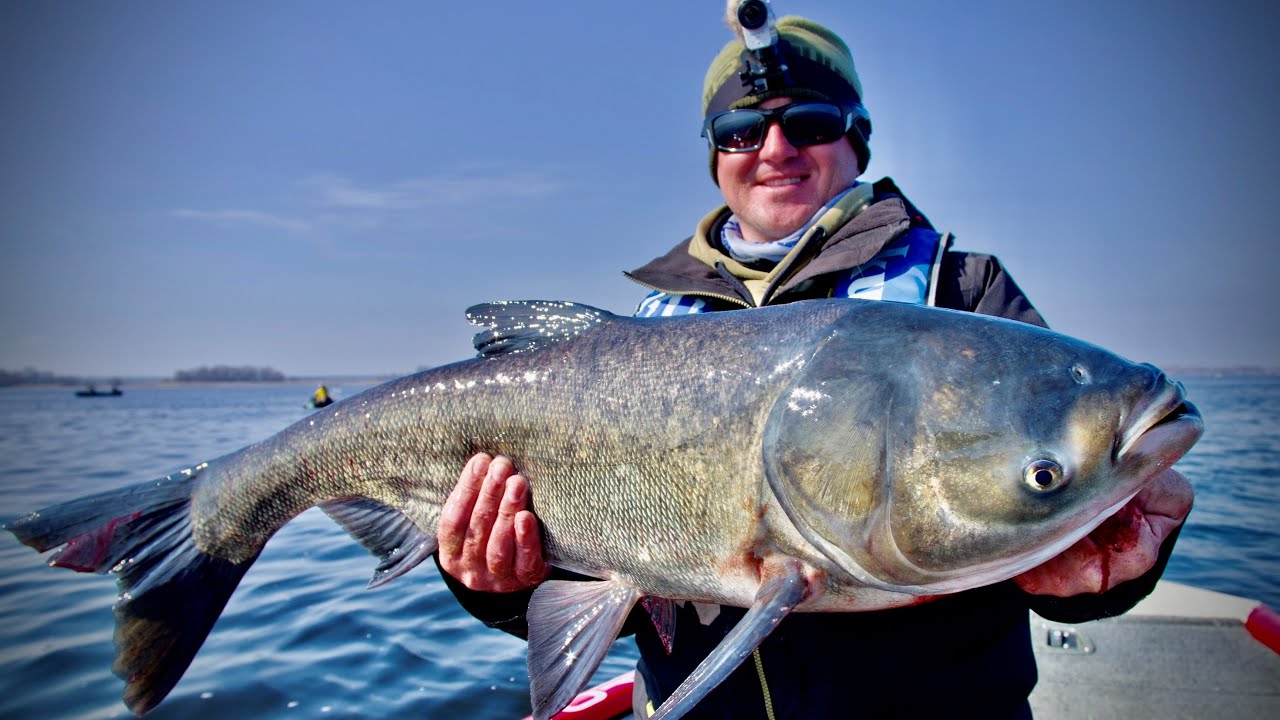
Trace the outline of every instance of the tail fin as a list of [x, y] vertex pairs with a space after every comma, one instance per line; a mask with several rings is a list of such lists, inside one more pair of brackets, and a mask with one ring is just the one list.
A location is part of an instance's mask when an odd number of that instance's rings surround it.
[[156, 481], [109, 491], [41, 510], [2, 526], [23, 543], [42, 552], [62, 545], [48, 564], [81, 572], [116, 573], [121, 594], [114, 611], [116, 619], [114, 672], [127, 682], [123, 702], [139, 716], [154, 708], [179, 681], [256, 555], [239, 564], [203, 553], [193, 543], [189, 511], [191, 491], [202, 468]]

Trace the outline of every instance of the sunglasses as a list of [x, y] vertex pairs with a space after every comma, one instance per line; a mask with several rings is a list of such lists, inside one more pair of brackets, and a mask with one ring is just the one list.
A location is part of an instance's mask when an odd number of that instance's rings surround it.
[[729, 153], [753, 152], [762, 148], [769, 123], [778, 123], [787, 141], [795, 147], [824, 144], [836, 141], [854, 125], [856, 114], [832, 103], [818, 102], [796, 103], [773, 109], [740, 109], [725, 111], [709, 116], [704, 123], [702, 134], [716, 150]]

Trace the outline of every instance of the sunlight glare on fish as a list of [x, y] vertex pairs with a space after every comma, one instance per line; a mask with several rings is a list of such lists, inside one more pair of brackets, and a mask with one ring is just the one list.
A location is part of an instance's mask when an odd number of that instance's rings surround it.
[[806, 417], [815, 412], [821, 400], [829, 398], [829, 395], [820, 391], [806, 388], [794, 388], [787, 401], [789, 410], [797, 412]]

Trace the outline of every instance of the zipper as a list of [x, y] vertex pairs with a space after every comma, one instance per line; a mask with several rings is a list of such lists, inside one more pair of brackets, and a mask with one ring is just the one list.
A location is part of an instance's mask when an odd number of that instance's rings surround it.
[[659, 292], [671, 295], [682, 295], [715, 299], [720, 300], [739, 305], [744, 308], [750, 308], [754, 306], [746, 302], [741, 298], [725, 294], [697, 291], [676, 291], [656, 286], [642, 281], [636, 278], [629, 273], [624, 271], [622, 274], [628, 279], [643, 287], [653, 291]]

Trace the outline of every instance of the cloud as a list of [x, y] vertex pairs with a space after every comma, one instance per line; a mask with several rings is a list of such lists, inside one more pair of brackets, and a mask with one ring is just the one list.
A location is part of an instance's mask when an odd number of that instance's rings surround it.
[[254, 226], [308, 235], [330, 231], [368, 231], [376, 229], [441, 226], [450, 217], [470, 217], [475, 210], [494, 205], [507, 205], [515, 201], [540, 199], [559, 191], [562, 185], [548, 174], [491, 167], [476, 167], [468, 169], [363, 186], [350, 178], [333, 174], [315, 175], [298, 182], [299, 193], [293, 193], [293, 204], [301, 209], [288, 213], [246, 209], [205, 210], [186, 208], [169, 211], [172, 216], [230, 227]]
[[410, 211], [428, 208], [470, 206], [516, 198], [541, 198], [559, 191], [560, 184], [546, 175], [530, 172], [479, 169], [468, 172], [443, 173], [373, 186], [360, 186], [348, 178], [326, 175], [309, 178], [304, 184], [317, 194], [320, 203], [330, 208], [356, 210]]
[[170, 212], [173, 216], [198, 221], [209, 222], [228, 227], [251, 225], [285, 230], [293, 232], [303, 232], [310, 229], [310, 225], [304, 221], [293, 218], [255, 210], [227, 209], [210, 211], [189, 209], [177, 209]]

